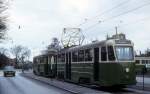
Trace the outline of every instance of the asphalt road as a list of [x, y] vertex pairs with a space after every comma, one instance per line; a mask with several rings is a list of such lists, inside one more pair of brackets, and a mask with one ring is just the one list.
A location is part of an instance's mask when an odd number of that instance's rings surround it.
[[65, 91], [59, 89], [45, 84], [37, 81], [22, 77], [18, 72], [16, 76], [17, 77], [2, 77], [4, 76], [0, 75], [0, 94], [70, 94], [69, 92]]
[[[31, 79], [21, 76], [21, 70], [20, 72], [18, 71], [15, 77], [3, 77], [3, 75], [1, 71], [0, 72], [0, 94], [71, 94], [71, 93], [55, 87], [49, 85], [36, 80]], [[114, 94], [149, 94], [149, 92], [143, 91], [138, 91], [138, 89], [135, 90], [131, 90], [131, 92], [127, 90], [123, 91], [125, 90], [117, 91], [119, 90], [115, 91], [103, 90], [106, 92], [108, 92]], [[137, 77], [138, 84], [139, 83], [143, 82], [142, 81], [142, 77]], [[145, 83], [149, 84], [150, 82], [150, 78], [145, 78]]]

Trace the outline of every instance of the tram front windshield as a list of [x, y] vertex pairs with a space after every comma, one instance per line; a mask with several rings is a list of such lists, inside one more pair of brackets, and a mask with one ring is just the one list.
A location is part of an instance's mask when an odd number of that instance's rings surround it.
[[127, 46], [128, 47], [124, 46], [117, 46], [116, 49], [116, 55], [118, 60], [123, 61], [129, 61], [134, 59], [134, 58], [133, 55], [134, 57], [133, 52], [133, 47]]

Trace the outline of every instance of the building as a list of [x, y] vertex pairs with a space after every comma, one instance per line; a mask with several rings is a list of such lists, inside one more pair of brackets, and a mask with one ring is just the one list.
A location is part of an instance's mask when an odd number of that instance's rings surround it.
[[135, 58], [136, 64], [145, 65], [147, 67], [145, 68], [150, 68], [150, 56], [136, 56]]

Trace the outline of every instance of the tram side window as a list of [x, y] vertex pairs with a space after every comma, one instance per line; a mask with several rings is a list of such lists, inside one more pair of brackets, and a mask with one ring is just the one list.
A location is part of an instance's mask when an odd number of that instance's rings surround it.
[[92, 61], [92, 56], [91, 49], [86, 49], [85, 52], [85, 61]]
[[78, 54], [79, 52], [78, 56], [78, 60], [79, 62], [84, 61], [84, 50], [79, 50]]
[[72, 51], [72, 61], [74, 62], [78, 62], [78, 52], [74, 51], [73, 53]]
[[114, 53], [113, 46], [108, 46], [107, 50], [108, 48], [108, 57], [109, 61], [114, 61], [115, 59]]
[[36, 59], [38, 60], [38, 64], [40, 64], [41, 60], [40, 62], [40, 58]]
[[41, 58], [41, 62], [42, 64], [46, 62], [43, 61], [45, 60], [42, 56]]
[[36, 61], [37, 60], [33, 59], [33, 63], [36, 63]]
[[148, 64], [150, 64], [150, 60], [148, 60]]
[[45, 56], [43, 62], [45, 65], [47, 62], [47, 58]]
[[101, 50], [101, 61], [107, 61], [107, 54], [106, 47], [102, 47]]
[[39, 60], [39, 64], [43, 62], [42, 61], [40, 57]]
[[61, 62], [65, 62], [65, 54], [61, 54]]
[[148, 60], [146, 60], [146, 64], [148, 64]]
[[61, 62], [61, 54], [58, 54], [58, 62]]
[[45, 63], [45, 57], [42, 57], [42, 63]]
[[37, 62], [38, 64], [37, 59], [34, 58], [33, 60], [34, 64], [37, 64]]
[[39, 59], [37, 58], [36, 58], [36, 63], [40, 64], [39, 63]]

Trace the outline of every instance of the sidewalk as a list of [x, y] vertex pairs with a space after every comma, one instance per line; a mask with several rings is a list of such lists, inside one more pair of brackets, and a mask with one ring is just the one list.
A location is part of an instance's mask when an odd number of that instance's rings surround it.
[[137, 76], [136, 79], [137, 81], [136, 85], [130, 86], [127, 87], [134, 88], [135, 88], [139, 90], [143, 90], [144, 87], [144, 91], [145, 90], [148, 91], [150, 91], [150, 77], [144, 77], [144, 86], [143, 85], [143, 77], [141, 76]]
[[[150, 77], [144, 77], [144, 81], [145, 83], [150, 85]], [[142, 83], [143, 81], [143, 77], [138, 77], [140, 76], [136, 77], [137, 82]]]
[[32, 73], [26, 73], [22, 74], [24, 77], [31, 78], [42, 82], [58, 88], [71, 92], [75, 94], [110, 94], [110, 93], [102, 91], [100, 91], [92, 89], [85, 87], [79, 86], [74, 84], [61, 81], [54, 79], [46, 78], [39, 76], [37, 76]]

